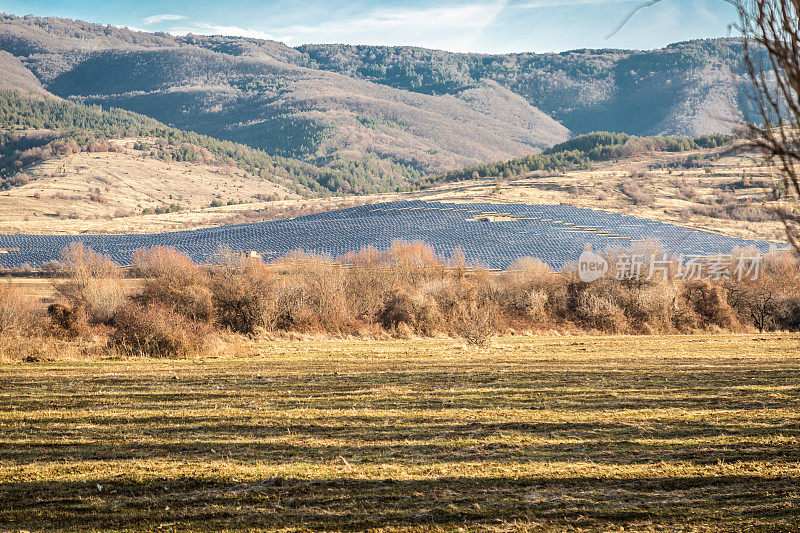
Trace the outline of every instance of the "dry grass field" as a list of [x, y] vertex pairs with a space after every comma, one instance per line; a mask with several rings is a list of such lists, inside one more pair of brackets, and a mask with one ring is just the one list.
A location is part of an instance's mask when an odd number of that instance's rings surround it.
[[0, 366], [0, 530], [392, 530], [415, 531], [478, 530], [796, 531], [800, 526], [800, 339], [794, 334], [670, 337], [524, 337], [496, 339], [490, 349], [469, 348], [454, 340], [362, 341], [293, 341], [252, 343], [241, 357], [186, 360], [81, 360]]
[[[90, 233], [159, 232], [217, 224], [240, 206], [210, 209], [211, 201], [256, 202], [258, 197], [299, 198], [281, 186], [249, 174], [236, 167], [224, 167], [182, 162], [165, 162], [153, 157], [146, 157], [132, 147], [136, 139], [121, 139], [113, 142], [127, 152], [78, 153], [62, 158], [49, 159], [25, 171], [33, 180], [22, 186], [0, 192], [0, 233]], [[182, 206], [184, 212], [159, 215], [143, 214], [146, 209], [166, 208], [173, 204]]]
[[[570, 171], [559, 175], [531, 175], [507, 179], [472, 180], [444, 185], [424, 192], [423, 199], [449, 201], [502, 203], [559, 204], [601, 210], [668, 222], [707, 231], [738, 237], [779, 242], [786, 242], [785, 229], [779, 220], [744, 220], [726, 217], [711, 216], [710, 208], [723, 202], [771, 210], [776, 205], [769, 199], [777, 174], [774, 168], [762, 166], [757, 160], [746, 155], [725, 155], [698, 168], [667, 168], [691, 156], [709, 155], [710, 150], [678, 154], [657, 153], [614, 162], [595, 163], [591, 170]], [[645, 201], [637, 201], [622, 191], [623, 186], [632, 184], [642, 191]]]

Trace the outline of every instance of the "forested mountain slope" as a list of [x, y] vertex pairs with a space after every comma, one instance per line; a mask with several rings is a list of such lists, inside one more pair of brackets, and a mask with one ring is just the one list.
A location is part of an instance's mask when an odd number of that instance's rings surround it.
[[349, 192], [393, 190], [415, 182], [426, 174], [533, 155], [576, 134], [600, 130], [642, 135], [695, 135], [729, 131], [741, 114], [738, 104], [741, 44], [733, 39], [687, 42], [652, 51], [580, 50], [555, 54], [461, 54], [407, 47], [309, 45], [293, 48], [277, 42], [237, 37], [152, 34], [64, 19], [0, 15], [0, 87], [133, 111], [180, 129], [243, 144], [309, 168], [313, 179], [303, 179], [302, 188]]
[[538, 54], [529, 53], [501, 55], [461, 54], [407, 47], [352, 46], [346, 45], [306, 45], [298, 48], [308, 65], [426, 94], [458, 94], [486, 79], [493, 80], [525, 98], [529, 103], [564, 124], [575, 134], [601, 130], [641, 135], [679, 135], [688, 136], [730, 131], [732, 125], [725, 120], [741, 118], [738, 95], [743, 72], [741, 62], [742, 45], [738, 39], [715, 39], [677, 43], [660, 50], [646, 51], [599, 50], [578, 50], [560, 53]]
[[[165, 125], [152, 118], [118, 108], [105, 109], [57, 99], [51, 96], [30, 95], [17, 91], [0, 90], [0, 190], [26, 184], [30, 177], [25, 170], [51, 158], [64, 158], [76, 153], [114, 151], [112, 139], [144, 139], [136, 149], [144, 156], [168, 162], [192, 162], [219, 167], [238, 167], [254, 180], [266, 180], [302, 196], [327, 195], [333, 192], [377, 192], [402, 186], [403, 182], [396, 180], [398, 165], [389, 161], [378, 161], [382, 166], [366, 161], [353, 162], [346, 168], [323, 168], [300, 160], [270, 155], [263, 151], [243, 144], [218, 139]], [[409, 178], [422, 176], [417, 172], [408, 172]]]
[[[526, 155], [568, 138], [567, 128], [500, 86], [488, 83], [466, 100], [412, 92], [324, 70], [305, 68], [302, 54], [281, 44], [235, 38], [155, 35], [58, 19], [19, 18], [7, 16], [0, 19], [0, 48], [14, 55], [56, 96], [136, 111], [177, 127], [248, 144], [274, 154], [295, 157], [334, 168], [366, 156], [401, 163], [423, 171], [438, 171], [468, 163]], [[497, 107], [492, 104], [512, 100], [510, 105]]]

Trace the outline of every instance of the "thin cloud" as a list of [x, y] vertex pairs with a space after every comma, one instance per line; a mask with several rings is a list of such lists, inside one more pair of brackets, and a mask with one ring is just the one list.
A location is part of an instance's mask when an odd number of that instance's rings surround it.
[[144, 18], [143, 23], [147, 25], [161, 23], [169, 21], [175, 21], [185, 19], [186, 17], [182, 15], [172, 14], [159, 14]]
[[353, 22], [375, 28], [407, 28], [411, 29], [428, 28], [438, 28], [444, 26], [451, 26], [460, 28], [477, 29], [484, 28], [503, 8], [506, 2], [498, 2], [490, 5], [474, 4], [416, 9], [387, 9], [375, 12], [370, 16]]
[[190, 26], [176, 27], [170, 28], [169, 33], [175, 35], [185, 35], [189, 33], [199, 35], [217, 35], [234, 36], [258, 39], [267, 40], [278, 40], [273, 34], [259, 30], [232, 26], [217, 25], [201, 22]]
[[506, 7], [508, 0], [502, 0], [489, 3], [476, 3], [418, 8], [382, 8], [373, 11], [364, 16], [329, 21], [314, 25], [296, 25], [272, 30], [276, 33], [284, 33], [292, 36], [292, 42], [336, 42], [354, 44], [403, 44], [445, 49], [455, 51], [467, 51], [478, 39], [481, 33], [494, 22]]
[[508, 6], [515, 9], [531, 9], [554, 8], [567, 6], [616, 4], [625, 3], [630, 4], [634, 4], [636, 0], [530, 0], [523, 3]]
[[355, 44], [390, 44], [419, 46], [457, 51], [468, 51], [477, 41], [483, 31], [492, 24], [505, 7], [508, 0], [500, 0], [490, 3], [475, 3], [419, 8], [383, 8], [374, 10], [362, 16], [327, 21], [312, 25], [295, 25], [283, 27], [261, 29], [219, 25], [204, 22], [170, 28], [169, 33], [176, 35], [196, 34], [201, 35], [224, 35], [281, 41], [290, 44], [332, 42]]

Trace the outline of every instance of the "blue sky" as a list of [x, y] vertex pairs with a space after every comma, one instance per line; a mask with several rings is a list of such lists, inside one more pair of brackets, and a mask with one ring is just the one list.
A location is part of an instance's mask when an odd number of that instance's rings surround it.
[[580, 48], [618, 48], [651, 49], [682, 40], [730, 35], [729, 25], [736, 20], [734, 10], [722, 0], [667, 0], [641, 11], [615, 36], [606, 37], [641, 0], [427, 0], [403, 1], [255, 0], [140, 0], [136, 2], [111, 0], [0, 0], [0, 11], [17, 15], [58, 16], [149, 31], [162, 31], [178, 34], [186, 33], [239, 35], [280, 40], [294, 46], [305, 43], [331, 43], [409, 45], [457, 51], [482, 52], [559, 51]]

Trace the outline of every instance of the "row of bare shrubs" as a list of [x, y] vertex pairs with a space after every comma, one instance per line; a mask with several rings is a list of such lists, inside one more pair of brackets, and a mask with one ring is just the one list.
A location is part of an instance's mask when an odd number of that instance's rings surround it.
[[[712, 197], [701, 198], [695, 203], [686, 208], [682, 214], [684, 218], [690, 218], [695, 214], [712, 218], [754, 222], [767, 222], [780, 220], [779, 214], [763, 205], [752, 203], [749, 199], [742, 201], [730, 192], [723, 192]], [[679, 189], [679, 195], [685, 199], [693, 199], [695, 193], [691, 187]]]
[[[421, 244], [397, 243], [386, 252], [369, 249], [347, 257], [340, 263], [315, 256], [296, 254], [271, 264], [233, 254], [224, 254], [218, 266], [201, 267], [174, 250], [162, 248], [140, 251], [134, 257], [135, 290], [128, 289], [119, 267], [103, 256], [77, 245], [63, 252], [63, 265], [70, 277], [58, 286], [65, 303], [49, 306], [51, 333], [78, 338], [89, 330], [107, 335], [108, 346], [124, 355], [185, 357], [202, 351], [211, 336], [230, 333], [252, 336], [285, 332], [365, 337], [458, 336], [480, 345], [496, 334], [536, 331], [585, 331], [618, 334], [658, 334], [712, 331], [800, 330], [800, 264], [794, 256], [773, 254], [763, 264], [758, 281], [687, 281], [668, 279], [618, 281], [609, 277], [590, 284], [579, 281], [574, 271], [555, 272], [539, 260], [522, 259], [506, 272], [469, 269], [458, 255], [447, 262], [437, 257], [430, 248]], [[23, 327], [28, 313], [20, 303], [20, 295], [3, 295], [0, 310], [0, 338]]]

